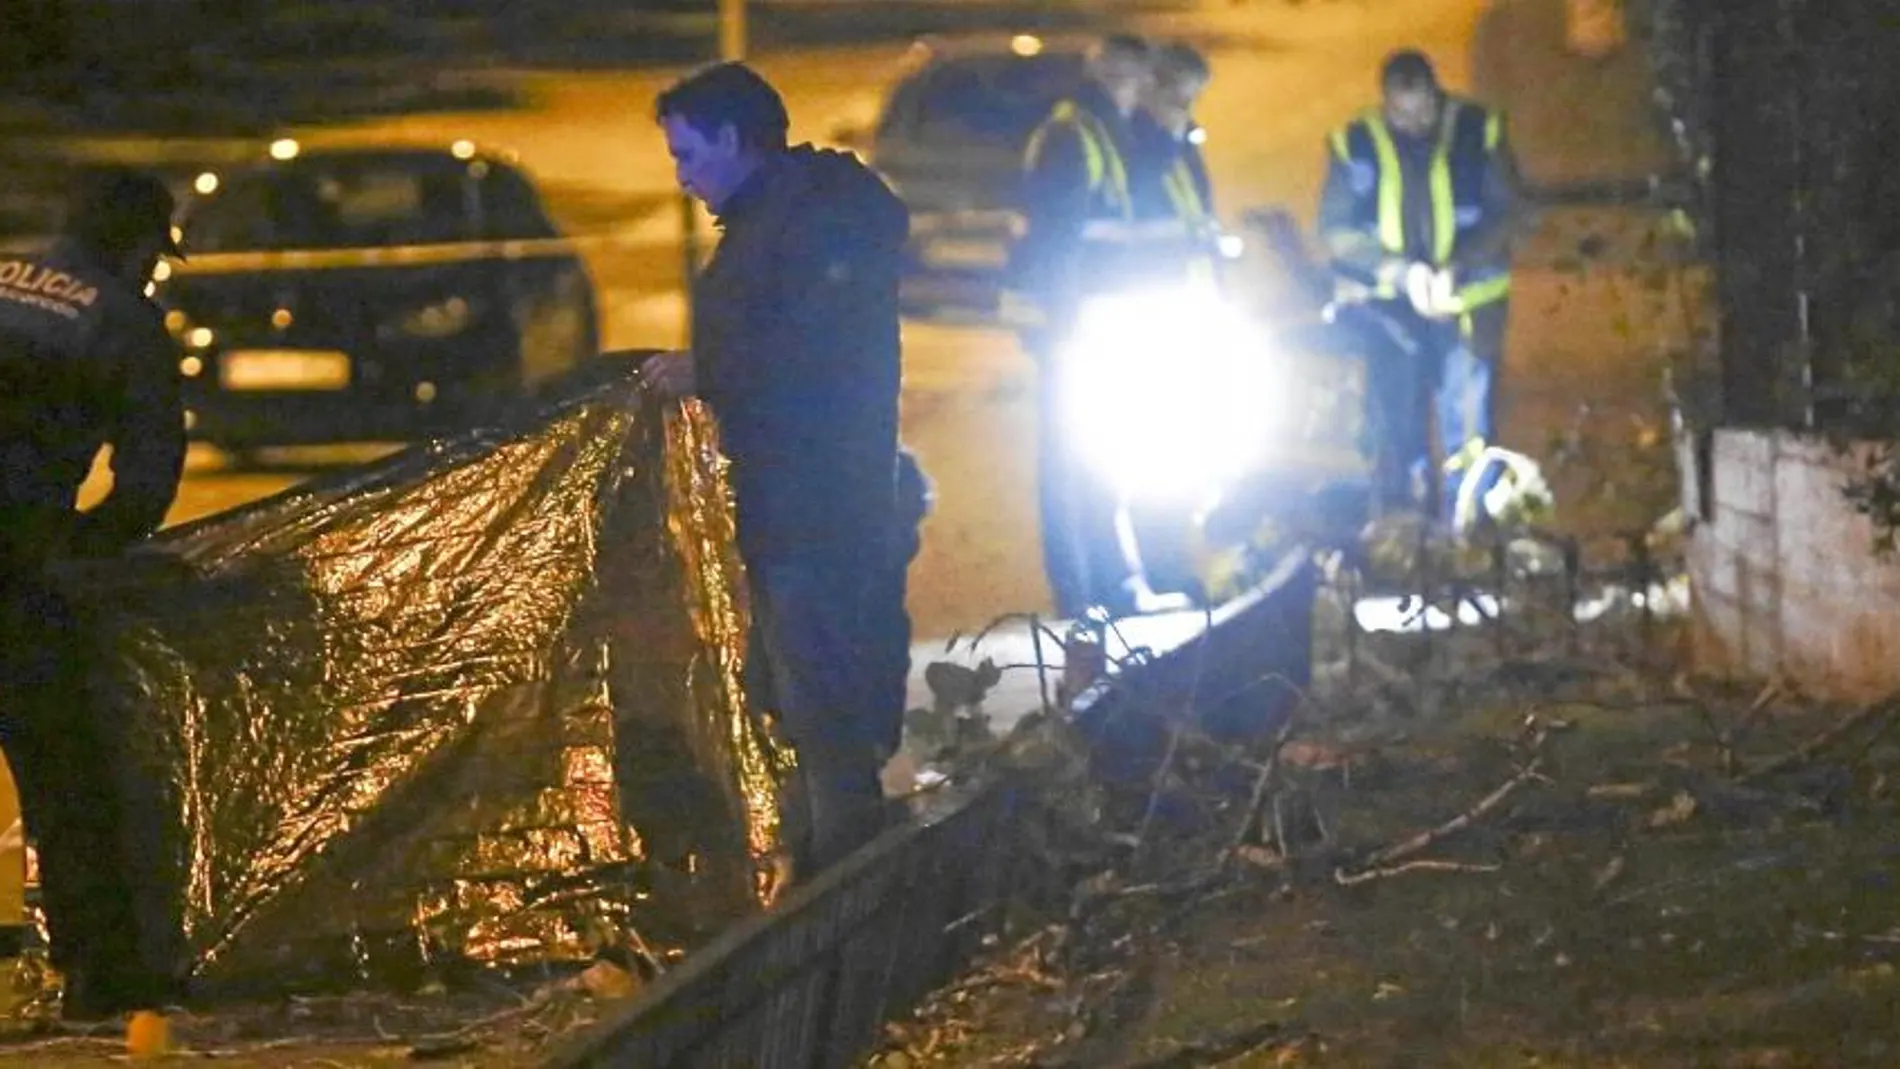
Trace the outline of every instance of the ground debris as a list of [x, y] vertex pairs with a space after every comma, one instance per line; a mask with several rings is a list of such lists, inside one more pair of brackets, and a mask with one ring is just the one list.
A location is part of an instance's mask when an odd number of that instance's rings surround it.
[[[1169, 720], [1142, 775], [1111, 783], [1092, 770], [1093, 821], [1069, 820], [1070, 895], [895, 1027], [874, 1064], [914, 1066], [1140, 1066], [1388, 1064], [1421, 1056], [1433, 1064], [1595, 1060], [1646, 1066], [1709, 1065], [1710, 1050], [1791, 1052], [1792, 1065], [1846, 1050], [1884, 1050], [1885, 1000], [1900, 996], [1900, 896], [1869, 897], [1860, 888], [1900, 883], [1887, 859], [1900, 854], [1899, 747], [1885, 737], [1886, 711], [1820, 709], [1784, 687], [1741, 689], [1687, 677], [1669, 667], [1604, 654], [1594, 633], [1560, 656], [1529, 646], [1500, 659], [1494, 635], [1382, 636], [1371, 650], [1385, 670], [1321, 673], [1293, 716], [1250, 745], [1208, 738], [1190, 723]], [[1570, 666], [1543, 674], [1555, 691], [1526, 692], [1527, 673], [1499, 666], [1548, 662]], [[1658, 642], [1655, 621], [1623, 619], [1621, 643]], [[1398, 683], [1440, 690], [1438, 699], [1393, 701]], [[1606, 1009], [1596, 991], [1628, 991]], [[1885, 1064], [1850, 1056], [1834, 1064]]]
[[[360, 992], [329, 995], [296, 995], [266, 1003], [224, 1005], [212, 1010], [173, 1009], [165, 1015], [171, 1056], [211, 1059], [234, 1069], [281, 1065], [376, 1066], [422, 1063], [505, 1069], [538, 1065], [549, 1044], [597, 1019], [602, 1003], [631, 996], [642, 982], [635, 972], [603, 959], [576, 973], [508, 983], [484, 978], [457, 987], [433, 981], [408, 994]], [[0, 1060], [50, 1067], [97, 1065], [102, 1057], [125, 1057], [127, 1039], [122, 1022], [73, 1025], [46, 1018], [15, 1018], [0, 1026]]]

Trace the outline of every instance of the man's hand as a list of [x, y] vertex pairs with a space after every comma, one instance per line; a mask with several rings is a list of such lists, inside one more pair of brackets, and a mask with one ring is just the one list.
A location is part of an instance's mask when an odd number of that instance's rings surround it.
[[1454, 277], [1450, 269], [1436, 269], [1424, 264], [1413, 264], [1407, 271], [1405, 279], [1405, 291], [1416, 312], [1425, 319], [1440, 320], [1454, 317], [1463, 313], [1462, 303], [1457, 296]]
[[673, 400], [694, 395], [697, 389], [695, 365], [692, 352], [675, 350], [656, 354], [645, 360], [640, 369], [642, 378], [649, 388], [664, 399]]

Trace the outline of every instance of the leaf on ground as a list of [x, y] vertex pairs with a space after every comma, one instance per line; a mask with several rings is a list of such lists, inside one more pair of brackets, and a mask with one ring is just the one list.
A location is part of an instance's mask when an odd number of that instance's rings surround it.
[[1593, 892], [1601, 892], [1622, 875], [1626, 868], [1626, 859], [1620, 854], [1614, 857], [1597, 872], [1593, 878], [1592, 885]]
[[1688, 821], [1696, 814], [1698, 807], [1695, 797], [1686, 790], [1678, 790], [1670, 804], [1651, 813], [1648, 822], [1648, 826], [1655, 829], [1667, 828], [1679, 825]]

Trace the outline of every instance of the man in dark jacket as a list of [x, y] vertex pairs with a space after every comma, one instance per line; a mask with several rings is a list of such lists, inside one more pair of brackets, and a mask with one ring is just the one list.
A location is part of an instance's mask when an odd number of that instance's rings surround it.
[[712, 259], [694, 286], [691, 352], [654, 356], [642, 370], [663, 395], [698, 394], [716, 415], [735, 490], [739, 546], [748, 574], [753, 622], [749, 672], [759, 704], [775, 711], [798, 754], [810, 806], [811, 834], [802, 862], [822, 869], [874, 836], [883, 822], [878, 757], [903, 709], [886, 707], [892, 661], [871, 631], [888, 617], [887, 566], [895, 545], [900, 349], [897, 289], [908, 226], [908, 210], [884, 184], [852, 155], [787, 144], [788, 119], [779, 93], [742, 63], [702, 69], [661, 94], [655, 106], [682, 187], [715, 214], [723, 235]]
[[[112, 554], [157, 530], [176, 492], [186, 451], [177, 351], [143, 289], [160, 255], [178, 253], [171, 231], [172, 196], [160, 182], [146, 175], [114, 171], [87, 189], [67, 221], [66, 236], [42, 256], [0, 256], [0, 740], [18, 783], [25, 826], [36, 840], [52, 962], [66, 977], [65, 1013], [82, 1017], [156, 1005], [164, 997], [165, 961], [146, 966], [134, 907], [137, 879], [121, 839], [126, 807], [115, 778], [123, 769], [85, 708], [86, 645], [72, 611], [45, 573], [59, 557]], [[112, 445], [113, 490], [88, 513], [75, 511], [76, 496], [101, 446]]]

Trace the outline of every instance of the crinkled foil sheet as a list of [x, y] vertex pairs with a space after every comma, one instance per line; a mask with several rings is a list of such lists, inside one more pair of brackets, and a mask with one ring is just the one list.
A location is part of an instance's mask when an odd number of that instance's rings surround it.
[[72, 580], [103, 647], [89, 714], [121, 726], [134, 821], [160, 858], [147, 866], [149, 933], [207, 991], [411, 981], [473, 965], [506, 967], [587, 956], [636, 932], [650, 949], [675, 956], [760, 906], [778, 854], [778, 791], [786, 761], [747, 710], [739, 681], [745, 621], [728, 494], [710, 418], [698, 407], [662, 415], [623, 369], [542, 407], [511, 429], [437, 443], [181, 530], [149, 549]]

